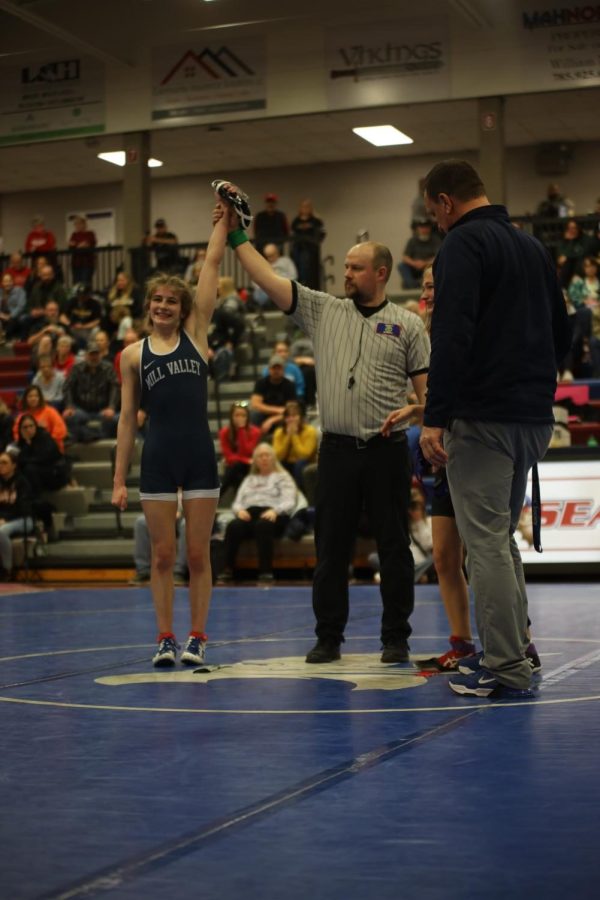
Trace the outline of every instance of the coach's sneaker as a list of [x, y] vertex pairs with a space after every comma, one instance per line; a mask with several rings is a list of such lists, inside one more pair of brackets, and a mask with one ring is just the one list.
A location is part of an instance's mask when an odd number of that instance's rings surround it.
[[159, 641], [158, 649], [152, 660], [154, 667], [169, 667], [174, 665], [176, 658], [177, 644], [173, 635], [162, 637]]
[[540, 672], [542, 668], [542, 663], [535, 646], [533, 642], [530, 642], [527, 647], [525, 652], [525, 656], [531, 668], [532, 674], [536, 674]]
[[[480, 669], [483, 656], [483, 651], [480, 652], [466, 659], [458, 661], [458, 672], [465, 675], [472, 674]], [[531, 669], [532, 674], [538, 674], [542, 668], [542, 664], [534, 644], [530, 643], [526, 649], [525, 653], [525, 657]]]
[[530, 688], [519, 689], [507, 686], [498, 681], [490, 671], [481, 666], [479, 670], [468, 675], [455, 674], [451, 676], [448, 683], [452, 691], [460, 695], [490, 698], [496, 700], [512, 700], [531, 699], [536, 696]]
[[465, 675], [470, 675], [478, 672], [481, 667], [483, 656], [483, 651], [481, 651], [465, 659], [459, 661], [457, 668], [459, 673]]
[[443, 672], [450, 672], [457, 669], [461, 660], [475, 655], [475, 645], [470, 641], [465, 640], [459, 637], [453, 635], [448, 639], [451, 645], [451, 649], [441, 656], [422, 660], [417, 660], [416, 665], [421, 669], [433, 670]]
[[207, 639], [206, 635], [200, 636], [189, 635], [185, 646], [180, 658], [181, 663], [185, 665], [200, 665], [204, 664]]
[[228, 181], [222, 180], [213, 180], [212, 187], [219, 196], [233, 206], [240, 220], [240, 226], [244, 229], [248, 229], [253, 220], [253, 216], [250, 209], [248, 196], [238, 188]]

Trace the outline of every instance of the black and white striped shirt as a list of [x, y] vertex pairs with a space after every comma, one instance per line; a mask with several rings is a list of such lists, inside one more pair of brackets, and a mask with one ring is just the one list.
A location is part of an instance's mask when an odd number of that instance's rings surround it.
[[292, 281], [294, 301], [289, 313], [300, 328], [313, 340], [321, 425], [323, 431], [353, 436], [366, 440], [378, 434], [385, 419], [391, 411], [406, 405], [407, 380], [410, 376], [427, 372], [429, 364], [430, 343], [420, 317], [388, 301], [367, 317], [360, 312], [352, 300], [339, 298], [304, 287]]

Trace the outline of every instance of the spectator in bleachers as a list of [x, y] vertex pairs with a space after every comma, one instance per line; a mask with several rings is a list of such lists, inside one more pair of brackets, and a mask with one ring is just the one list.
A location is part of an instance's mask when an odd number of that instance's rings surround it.
[[18, 463], [19, 469], [26, 478], [34, 492], [38, 494], [46, 490], [59, 490], [69, 484], [69, 467], [65, 455], [59, 449], [56, 443], [43, 426], [39, 425], [31, 414], [24, 414], [19, 418], [17, 444], [19, 451]]
[[583, 264], [584, 268], [584, 278], [575, 276], [569, 287], [569, 296], [575, 309], [572, 347], [569, 362], [574, 378], [600, 378], [600, 297], [599, 262], [594, 258], [586, 257]]
[[417, 222], [421, 220], [428, 220], [433, 221], [425, 205], [424, 192], [423, 194], [426, 181], [425, 177], [421, 177], [418, 181], [418, 189], [417, 194], [411, 204], [411, 228], [414, 231]]
[[[274, 343], [273, 354], [281, 357], [284, 361], [284, 373], [285, 377], [294, 384], [296, 391], [296, 397], [303, 400], [305, 396], [305, 383], [304, 376], [301, 369], [295, 362], [290, 359], [290, 344], [288, 338], [281, 338]], [[268, 376], [268, 365], [263, 368], [263, 376]]]
[[102, 329], [98, 329], [93, 336], [93, 340], [99, 349], [100, 359], [107, 361], [113, 364], [113, 355], [111, 351], [109, 336], [106, 331]]
[[115, 436], [118, 416], [120, 389], [113, 366], [107, 359], [102, 359], [99, 345], [93, 339], [87, 346], [84, 362], [75, 363], [68, 376], [65, 387], [65, 407], [63, 415], [73, 440], [88, 443], [101, 438], [111, 438]]
[[14, 417], [12, 413], [4, 399], [0, 396], [0, 451], [4, 450], [13, 440], [13, 431]]
[[177, 235], [169, 231], [166, 222], [164, 218], [160, 218], [155, 221], [154, 229], [154, 234], [146, 236], [145, 241], [146, 246], [153, 250], [155, 259], [155, 267], [157, 271], [168, 273], [177, 273], [179, 270], [179, 252]]
[[185, 274], [184, 279], [189, 285], [195, 287], [197, 284], [201, 270], [204, 264], [206, 257], [206, 247], [201, 247], [196, 250], [196, 253], [194, 259], [187, 267]]
[[0, 452], [0, 580], [10, 580], [12, 576], [13, 555], [11, 537], [33, 531], [34, 524], [31, 515], [32, 499], [30, 486], [27, 480], [17, 469], [16, 450]]
[[64, 334], [58, 337], [56, 344], [56, 354], [54, 360], [54, 366], [58, 371], [64, 373], [66, 378], [77, 360], [73, 351], [73, 340], [69, 334]]
[[295, 338], [290, 347], [290, 355], [292, 360], [300, 369], [303, 375], [305, 388], [304, 399], [307, 407], [313, 407], [316, 402], [316, 377], [314, 353], [314, 347], [311, 339], [307, 336], [301, 334]]
[[45, 402], [61, 412], [64, 405], [64, 390], [66, 379], [65, 374], [54, 367], [53, 356], [45, 354], [39, 356], [37, 370], [31, 384], [38, 386], [42, 392]]
[[281, 464], [292, 476], [300, 489], [304, 491], [303, 471], [306, 466], [316, 460], [318, 439], [317, 430], [305, 420], [303, 405], [297, 401], [290, 401], [285, 404], [282, 425], [276, 429], [273, 435], [273, 446], [277, 459]]
[[597, 303], [600, 298], [600, 281], [598, 277], [599, 263], [595, 258], [589, 256], [584, 258], [582, 263], [583, 275], [574, 275], [569, 285], [568, 292], [569, 298], [576, 309], [580, 307]]
[[44, 219], [41, 215], [37, 215], [32, 220], [32, 227], [25, 240], [25, 252], [34, 258], [43, 254], [50, 261], [55, 261], [56, 257], [56, 239], [54, 234], [45, 227]]
[[113, 365], [119, 384], [123, 383], [122, 382], [120, 367], [121, 356], [123, 349], [140, 339], [140, 334], [135, 328], [131, 327], [126, 330], [123, 336], [121, 347], [116, 353], [113, 361]]
[[31, 381], [38, 370], [40, 357], [45, 356], [50, 356], [54, 362], [56, 355], [53, 336], [49, 334], [44, 334], [37, 343], [33, 346], [30, 359], [31, 365]]
[[221, 381], [228, 377], [234, 364], [235, 356], [235, 350], [245, 330], [245, 306], [236, 290], [232, 277], [224, 276], [218, 279], [218, 286], [217, 290], [218, 302], [211, 321], [211, 329], [209, 335], [209, 369], [214, 380]]
[[24, 314], [26, 307], [26, 294], [24, 288], [16, 285], [11, 274], [6, 271], [2, 277], [0, 296], [0, 341], [12, 340], [15, 335], [20, 332], [20, 317]]
[[9, 274], [12, 278], [15, 286], [27, 289], [28, 282], [32, 274], [31, 268], [25, 263], [21, 252], [18, 251], [11, 254], [10, 259], [9, 266], [4, 270], [4, 274]]
[[125, 272], [118, 272], [113, 283], [108, 291], [105, 318], [103, 324], [105, 329], [111, 336], [116, 333], [122, 320], [123, 309], [133, 320], [141, 316], [141, 297], [138, 289], [130, 275]]
[[40, 274], [42, 269], [49, 264], [48, 259], [44, 256], [40, 256], [33, 259], [31, 263], [30, 275], [25, 285], [26, 294], [29, 297], [33, 288], [40, 280]]
[[36, 315], [32, 317], [28, 332], [27, 341], [32, 350], [36, 347], [43, 336], [48, 335], [51, 337], [53, 344], [57, 341], [59, 336], [63, 335], [68, 333], [68, 319], [61, 313], [59, 305], [57, 301], [53, 299], [49, 299], [40, 311], [42, 315]]
[[46, 303], [51, 300], [57, 302], [61, 314], [65, 310], [67, 302], [67, 296], [64, 288], [57, 278], [53, 266], [44, 264], [41, 268], [28, 296], [26, 313], [27, 319], [24, 323], [23, 337], [27, 338], [36, 320], [44, 315]]
[[549, 183], [545, 200], [541, 201], [536, 210], [536, 215], [542, 218], [563, 218], [574, 215], [574, 205], [572, 201], [562, 196], [559, 186], [554, 183]]
[[300, 203], [298, 215], [291, 222], [291, 244], [290, 255], [296, 267], [299, 281], [306, 286], [316, 290], [321, 290], [321, 257], [320, 246], [325, 237], [324, 222], [315, 214], [312, 201], [305, 199]]
[[[417, 488], [412, 488], [409, 510], [410, 547], [415, 566], [415, 573], [414, 577], [415, 583], [427, 583], [428, 579], [427, 573], [433, 566], [433, 543], [431, 519], [427, 515], [425, 500], [421, 490]], [[379, 584], [381, 580], [379, 555], [375, 552], [369, 555], [368, 560], [374, 571], [374, 581]]]
[[274, 355], [270, 358], [268, 375], [257, 380], [250, 399], [250, 417], [252, 422], [260, 427], [263, 434], [268, 434], [278, 425], [282, 422], [285, 405], [288, 401], [296, 399], [296, 392], [294, 384], [285, 378], [284, 371], [285, 360], [280, 355]]
[[261, 437], [261, 429], [250, 423], [248, 406], [247, 402], [237, 402], [232, 404], [230, 411], [229, 424], [222, 427], [219, 432], [220, 449], [224, 460], [225, 468], [221, 483], [221, 497], [223, 497], [227, 489], [232, 488], [237, 489], [249, 471], [252, 455]]
[[27, 413], [31, 415], [41, 427], [45, 428], [57, 445], [60, 451], [64, 453], [64, 440], [67, 435], [67, 428], [64, 420], [60, 413], [53, 407], [45, 402], [43, 394], [38, 385], [29, 385], [24, 392], [20, 402], [21, 411], [13, 424], [13, 437], [16, 441], [19, 436], [19, 425], [21, 417]]
[[256, 248], [262, 253], [265, 245], [274, 242], [281, 251], [289, 234], [289, 226], [285, 213], [277, 208], [278, 196], [274, 193], [266, 193], [265, 198], [265, 208], [254, 216], [254, 235]]
[[94, 250], [97, 242], [95, 233], [87, 227], [87, 219], [83, 216], [76, 216], [74, 220], [74, 229], [69, 239], [68, 245], [71, 250], [71, 266], [73, 283], [91, 285], [95, 267], [95, 254]]
[[562, 286], [566, 288], [574, 275], [582, 273], [583, 259], [591, 254], [591, 247], [592, 239], [582, 231], [581, 227], [575, 220], [571, 219], [566, 223], [562, 237], [557, 244], [556, 253], [559, 278]]
[[409, 289], [420, 288], [423, 272], [432, 263], [441, 244], [441, 239], [438, 233], [434, 229], [430, 219], [420, 219], [415, 222], [415, 233], [406, 243], [398, 268], [402, 281], [403, 289]]
[[[295, 264], [290, 257], [282, 255], [279, 246], [274, 243], [268, 243], [263, 248], [262, 252], [264, 256], [270, 264], [274, 272], [284, 278], [292, 280], [296, 280], [298, 276]], [[256, 283], [252, 284], [253, 291], [252, 298], [253, 304], [261, 309], [272, 307], [274, 308], [270, 299], [267, 295]]]
[[100, 302], [93, 294], [89, 283], [78, 283], [73, 297], [68, 301], [65, 311], [65, 317], [68, 321], [70, 332], [75, 341], [77, 349], [85, 348], [94, 331], [99, 328], [102, 316], [102, 310]]
[[257, 544], [259, 569], [258, 582], [271, 583], [274, 579], [272, 568], [274, 544], [274, 539], [282, 535], [289, 520], [297, 506], [298, 496], [297, 486], [290, 475], [278, 463], [272, 446], [261, 442], [254, 450], [250, 471], [238, 489], [232, 508], [236, 516], [227, 526], [224, 540], [225, 568], [218, 580], [225, 582], [233, 580], [235, 563], [240, 545], [245, 538], [254, 538]]

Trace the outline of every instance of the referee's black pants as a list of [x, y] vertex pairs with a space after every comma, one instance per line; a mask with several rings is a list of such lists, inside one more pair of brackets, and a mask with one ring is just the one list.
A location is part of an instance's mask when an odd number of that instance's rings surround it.
[[315, 529], [317, 560], [313, 585], [313, 608], [317, 622], [315, 630], [318, 637], [341, 642], [349, 613], [348, 572], [360, 514], [364, 506], [376, 542], [381, 564], [381, 593], [383, 604], [381, 639], [383, 644], [408, 637], [412, 631], [408, 621], [414, 606], [414, 563], [410, 547], [408, 508], [410, 496], [411, 470], [407, 443], [403, 434], [388, 438], [377, 437], [360, 446], [353, 439], [340, 436], [324, 435], [319, 452]]

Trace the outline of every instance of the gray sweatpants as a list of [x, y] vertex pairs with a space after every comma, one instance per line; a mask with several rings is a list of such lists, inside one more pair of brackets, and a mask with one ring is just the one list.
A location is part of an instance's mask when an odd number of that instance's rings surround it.
[[447, 473], [458, 529], [467, 552], [466, 564], [470, 583], [474, 593], [477, 627], [484, 654], [484, 665], [502, 683], [515, 688], [526, 688], [532, 675], [524, 654], [527, 643], [527, 597], [521, 557], [514, 536], [523, 506], [529, 470], [546, 452], [552, 433], [552, 426], [455, 419], [444, 435], [444, 445], [448, 455]]

